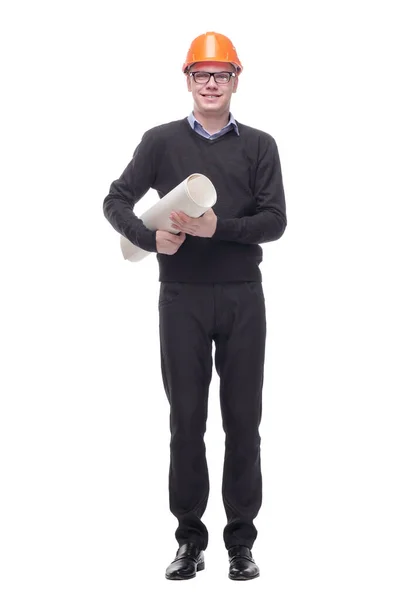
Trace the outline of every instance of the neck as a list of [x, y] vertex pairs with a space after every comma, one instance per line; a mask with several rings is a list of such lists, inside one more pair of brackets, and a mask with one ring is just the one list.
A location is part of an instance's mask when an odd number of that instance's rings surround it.
[[193, 111], [194, 116], [196, 119], [208, 133], [212, 134], [219, 131], [229, 123], [230, 113], [229, 109], [223, 113], [218, 115], [207, 114], [200, 112], [195, 108]]

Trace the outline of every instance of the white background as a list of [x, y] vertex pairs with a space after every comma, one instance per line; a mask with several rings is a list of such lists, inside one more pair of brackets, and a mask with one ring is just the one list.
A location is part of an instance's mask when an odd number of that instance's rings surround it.
[[[198, 598], [219, 592], [234, 598], [306, 599], [399, 599], [399, 445], [399, 183], [398, 24], [394, 17], [395, 2], [278, 2], [182, 3], [96, 2], [4, 2], [1, 11], [2, 80], [1, 293], [1, 558], [0, 594], [3, 600], [58, 599]], [[158, 330], [158, 265], [154, 254], [136, 265], [122, 260], [118, 235], [102, 215], [102, 203], [112, 181], [121, 174], [146, 128], [186, 116], [193, 106], [181, 70], [191, 39], [208, 30], [220, 31], [231, 38], [245, 67], [230, 109], [239, 121], [269, 132], [276, 139], [281, 157], [287, 203], [288, 227], [281, 240], [264, 246], [263, 276], [268, 325], [263, 418], [261, 425], [264, 503], [256, 523], [259, 534], [253, 550], [262, 576], [253, 582], [237, 583], [227, 579], [228, 562], [221, 535], [225, 520], [220, 493], [224, 441], [220, 418], [217, 375], [212, 378], [206, 439], [211, 482], [210, 501], [204, 518], [210, 534], [205, 571], [189, 582], [168, 582], [163, 575], [176, 550], [174, 519], [168, 509], [169, 422], [160, 369]], [[135, 208], [138, 216], [157, 199], [152, 190]]]

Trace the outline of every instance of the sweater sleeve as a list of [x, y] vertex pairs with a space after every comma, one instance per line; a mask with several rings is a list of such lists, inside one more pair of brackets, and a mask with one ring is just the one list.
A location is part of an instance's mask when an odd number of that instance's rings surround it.
[[254, 191], [256, 203], [256, 211], [254, 215], [237, 218], [217, 218], [217, 224], [213, 239], [249, 244], [258, 244], [278, 240], [283, 234], [287, 224], [285, 196], [279, 154], [275, 140], [270, 135], [266, 146], [262, 149], [256, 172]]
[[133, 157], [119, 178], [112, 182], [108, 193], [103, 202], [103, 213], [115, 230], [141, 249], [151, 252], [157, 252], [156, 239], [156, 232], [147, 228], [141, 219], [134, 214], [133, 207], [145, 194], [152, 186], [155, 180], [155, 162], [153, 138], [147, 130], [133, 153]]

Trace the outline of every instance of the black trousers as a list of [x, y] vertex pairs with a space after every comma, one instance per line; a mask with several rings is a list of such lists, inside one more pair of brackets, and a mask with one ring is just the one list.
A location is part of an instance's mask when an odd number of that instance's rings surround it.
[[207, 418], [209, 386], [212, 378], [212, 342], [215, 342], [215, 367], [220, 379], [220, 401], [223, 427], [225, 434], [225, 450], [222, 489], [222, 497], [227, 518], [223, 536], [226, 549], [236, 544], [252, 546], [258, 534], [253, 522], [259, 511], [262, 500], [262, 486], [259, 425], [261, 420], [266, 331], [265, 300], [261, 282], [238, 282], [213, 284], [169, 282], [161, 282], [159, 300], [159, 321], [161, 364], [164, 387], [170, 406], [170, 452], [169, 493], [170, 509], [179, 522], [175, 535], [179, 545], [189, 541], [195, 542], [204, 550], [208, 544], [208, 531], [201, 519], [206, 508], [209, 494], [209, 480], [204, 439]]

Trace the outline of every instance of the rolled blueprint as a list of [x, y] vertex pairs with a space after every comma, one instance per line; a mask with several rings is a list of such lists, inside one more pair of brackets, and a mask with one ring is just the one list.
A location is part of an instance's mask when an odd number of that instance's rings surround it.
[[[210, 180], [202, 174], [195, 173], [189, 176], [164, 196], [153, 206], [141, 215], [140, 218], [148, 229], [154, 231], [160, 229], [168, 231], [176, 234], [176, 230], [172, 228], [172, 223], [169, 217], [171, 211], [182, 211], [192, 218], [196, 218], [201, 216], [211, 207], [216, 203], [217, 194], [214, 186]], [[123, 258], [136, 263], [152, 253], [144, 250], [133, 244], [125, 237], [121, 235], [120, 242]]]

